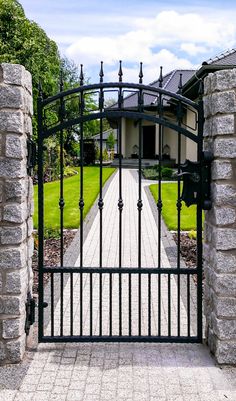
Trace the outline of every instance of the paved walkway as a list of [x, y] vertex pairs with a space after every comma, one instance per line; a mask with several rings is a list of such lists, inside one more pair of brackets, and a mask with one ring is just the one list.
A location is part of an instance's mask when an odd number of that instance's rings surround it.
[[[35, 352], [28, 352], [24, 361], [19, 365], [0, 369], [0, 400], [15, 401], [39, 400], [78, 401], [132, 401], [236, 401], [236, 387], [235, 370], [217, 367], [206, 346], [197, 344], [113, 344], [103, 343], [101, 344], [40, 344]], [[124, 170], [123, 177], [124, 202], [125, 206], [123, 216], [123, 266], [137, 266], [137, 209], [137, 178], [134, 171]], [[104, 218], [104, 266], [118, 266], [117, 243], [118, 237], [117, 224], [118, 220], [117, 205], [117, 174], [110, 185], [105, 197]], [[142, 264], [144, 266], [157, 266], [157, 229], [144, 189], [143, 195]], [[97, 232], [99, 220], [97, 215], [84, 244], [84, 265], [98, 266], [98, 239]], [[89, 280], [84, 279], [83, 288], [86, 301], [84, 305], [84, 331], [89, 330]], [[93, 334], [98, 332], [98, 283], [94, 278], [93, 314], [97, 317], [94, 322]], [[108, 286], [104, 276], [103, 287], [104, 298], [103, 305], [103, 332], [108, 331], [108, 317], [106, 305]], [[165, 300], [166, 296], [166, 278], [162, 279], [162, 328], [165, 333], [167, 325]], [[132, 328], [133, 334], [138, 330], [135, 315], [137, 311], [137, 299], [134, 294], [132, 312], [133, 318]], [[145, 297], [142, 301], [142, 332], [146, 334], [147, 326]], [[181, 330], [186, 330], [186, 314], [184, 303], [181, 301]], [[156, 295], [153, 290], [152, 307], [153, 322], [152, 331], [156, 331], [155, 315]], [[175, 312], [176, 284], [172, 279], [172, 308]], [[163, 246], [161, 251], [162, 263], [167, 268], [170, 264]], [[124, 310], [123, 319], [123, 332], [128, 330], [128, 312]], [[78, 306], [74, 299], [75, 327], [78, 323]], [[59, 312], [60, 302], [55, 310], [56, 324], [59, 324]], [[69, 280], [65, 290], [65, 300], [69, 300]], [[79, 283], [75, 279], [73, 291], [77, 294]], [[69, 310], [65, 301], [65, 317], [69, 316]], [[116, 306], [114, 303], [114, 321], [118, 321], [116, 314]], [[145, 293], [147, 284], [144, 279], [142, 292]], [[114, 300], [118, 289], [114, 281]], [[69, 325], [65, 324], [64, 331], [68, 330]], [[114, 334], [119, 329], [114, 325]], [[172, 321], [173, 330], [177, 330]], [[124, 288], [128, 284], [124, 281]]]

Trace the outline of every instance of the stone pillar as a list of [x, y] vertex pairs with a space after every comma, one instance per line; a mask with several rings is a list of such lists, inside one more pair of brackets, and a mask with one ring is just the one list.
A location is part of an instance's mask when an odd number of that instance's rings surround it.
[[32, 220], [33, 208], [33, 192], [32, 181], [27, 174], [27, 138], [32, 136], [32, 90], [31, 75], [22, 65], [0, 64], [0, 360], [1, 364], [19, 362], [22, 358], [24, 353], [26, 340], [25, 329], [25, 305], [28, 291], [32, 289], [32, 265], [33, 241], [32, 234], [33, 224]]
[[220, 364], [236, 364], [236, 123], [236, 69], [220, 71], [208, 75], [204, 82], [205, 91], [204, 102], [205, 123], [204, 128], [204, 148], [213, 152], [214, 158], [212, 169], [212, 193], [213, 207], [211, 211], [205, 213], [204, 245], [205, 293], [206, 335], [209, 347]]

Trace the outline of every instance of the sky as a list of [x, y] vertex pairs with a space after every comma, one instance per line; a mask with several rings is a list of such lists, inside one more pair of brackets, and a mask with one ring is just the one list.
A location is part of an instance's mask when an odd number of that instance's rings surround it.
[[86, 76], [92, 82], [97, 82], [100, 68], [100, 60], [104, 62], [105, 81], [117, 81], [118, 66], [119, 60], [123, 60], [123, 77], [124, 81], [138, 82], [139, 62], [143, 61], [144, 82], [148, 83], [158, 79], [160, 66], [163, 66], [164, 74], [178, 68], [187, 69], [198, 69], [202, 62], [236, 46], [236, 0], [215, 0], [211, 1], [195, 0], [164, 0], [30, 0], [19, 0], [23, 7], [27, 17], [40, 25], [51, 39], [55, 40], [58, 45], [61, 55], [65, 55], [79, 65], [83, 63]]

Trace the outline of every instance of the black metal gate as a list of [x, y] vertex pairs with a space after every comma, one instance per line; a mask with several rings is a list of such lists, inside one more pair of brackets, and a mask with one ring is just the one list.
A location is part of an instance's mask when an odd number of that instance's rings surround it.
[[[81, 65], [80, 87], [64, 91], [62, 81], [58, 95], [45, 99], [40, 91], [38, 102], [38, 158], [39, 274], [39, 342], [131, 341], [150, 342], [202, 342], [202, 210], [207, 204], [208, 194], [203, 185], [203, 176], [208, 168], [202, 148], [203, 136], [203, 103], [200, 91], [198, 104], [183, 97], [181, 75], [179, 85], [179, 94], [168, 92], [162, 88], [163, 77], [161, 72], [158, 87], [148, 86], [142, 83], [143, 76], [141, 63], [138, 84], [122, 82], [122, 67], [120, 63], [118, 83], [103, 83], [103, 68], [101, 63], [100, 83], [91, 85], [84, 85], [83, 69]], [[96, 119], [100, 121], [100, 145], [99, 178], [100, 186], [98, 199], [99, 221], [99, 260], [96, 268], [84, 264], [83, 246], [84, 242], [84, 140], [84, 125], [88, 122]], [[125, 205], [122, 195], [123, 160], [122, 155], [122, 121], [125, 118], [133, 120], [138, 132], [137, 236], [138, 247], [136, 267], [128, 267], [123, 264], [122, 254], [123, 216]], [[143, 222], [142, 177], [142, 124], [144, 120], [157, 126], [159, 179], [158, 180], [158, 198], [156, 206], [156, 238], [157, 242], [156, 267], [142, 266], [142, 226]], [[78, 213], [80, 213], [80, 225], [79, 266], [65, 266], [63, 258], [64, 242], [63, 234], [65, 201], [64, 196], [64, 152], [64, 131], [76, 127], [80, 148], [80, 197], [78, 201]], [[119, 232], [117, 245], [118, 266], [103, 266], [103, 225], [105, 209], [102, 181], [104, 168], [102, 158], [103, 122], [106, 117], [118, 129], [118, 198], [113, 210], [118, 209], [117, 227]], [[48, 267], [44, 259], [44, 158], [45, 144], [49, 137], [54, 135], [59, 135], [60, 151], [60, 188], [59, 199], [60, 221], [60, 266]], [[174, 265], [163, 265], [161, 256], [163, 251], [162, 245], [163, 233], [162, 213], [163, 205], [162, 194], [163, 134], [165, 127], [170, 128], [176, 139], [177, 155], [176, 166], [178, 177], [176, 207], [177, 224], [176, 241], [176, 257]], [[182, 264], [180, 252], [181, 226], [181, 210], [183, 201], [196, 204], [197, 266], [190, 268]], [[184, 137], [196, 144], [196, 159], [194, 163], [181, 164], [181, 144]], [[194, 127], [188, 127], [185, 118], [187, 110], [191, 110], [194, 117]], [[116, 95], [117, 103], [111, 107], [104, 106], [107, 95]], [[91, 96], [97, 100], [97, 110], [90, 110], [86, 102]], [[125, 100], [131, 96], [135, 99], [136, 104], [135, 108], [128, 107]], [[171, 118], [164, 114], [166, 105], [171, 111]], [[49, 283], [44, 287], [44, 276], [49, 276]]]

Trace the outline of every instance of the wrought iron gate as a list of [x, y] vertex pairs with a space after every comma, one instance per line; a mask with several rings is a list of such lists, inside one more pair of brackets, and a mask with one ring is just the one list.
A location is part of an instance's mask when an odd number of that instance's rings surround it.
[[[204, 159], [202, 147], [203, 135], [203, 111], [202, 92], [198, 93], [200, 102], [196, 103], [182, 96], [182, 83], [180, 75], [179, 94], [168, 92], [162, 88], [163, 77], [161, 72], [158, 87], [144, 85], [141, 63], [138, 84], [122, 82], [122, 67], [120, 62], [118, 83], [103, 83], [103, 67], [101, 63], [100, 83], [91, 85], [84, 85], [83, 69], [81, 65], [80, 87], [64, 91], [62, 81], [58, 95], [45, 99], [40, 89], [38, 104], [38, 157], [39, 275], [39, 342], [123, 341], [158, 342], [201, 342], [202, 338], [202, 209], [207, 206], [208, 194], [203, 185], [203, 175], [208, 166]], [[100, 186], [98, 199], [99, 223], [99, 256], [98, 265], [94, 267], [84, 264], [83, 248], [84, 244], [84, 173], [84, 127], [87, 122], [96, 119], [100, 121], [100, 145], [99, 178]], [[122, 156], [122, 121], [125, 118], [133, 120], [138, 130], [137, 238], [138, 246], [136, 267], [128, 267], [123, 264], [122, 253], [123, 213], [126, 206], [122, 196], [123, 161]], [[144, 120], [157, 126], [158, 148], [158, 198], [156, 206], [156, 238], [157, 244], [156, 267], [142, 265], [142, 214], [143, 210], [142, 189], [142, 124]], [[118, 137], [118, 218], [117, 222], [119, 233], [117, 246], [118, 258], [118, 266], [103, 266], [103, 226], [105, 206], [102, 182], [104, 166], [102, 158], [103, 122], [105, 118], [117, 126]], [[64, 142], [63, 131], [76, 127], [80, 149], [80, 197], [78, 201], [78, 213], [80, 213], [80, 225], [79, 266], [65, 266], [63, 258], [64, 240], [63, 235], [65, 202], [64, 195], [64, 156], [63, 152]], [[44, 219], [44, 160], [45, 144], [51, 135], [58, 135], [60, 146], [60, 190], [59, 199], [60, 221], [60, 266], [48, 267], [44, 262], [44, 238], [45, 234]], [[165, 127], [170, 128], [176, 139], [177, 153], [176, 167], [178, 176], [176, 207], [177, 224], [176, 243], [176, 257], [174, 265], [163, 265], [162, 256], [163, 223], [162, 216], [163, 202], [162, 198], [163, 134]], [[189, 199], [189, 203], [196, 203], [197, 261], [196, 267], [188, 268], [181, 263], [180, 246], [182, 201]], [[181, 164], [181, 144], [184, 137], [196, 144], [196, 162], [188, 164]], [[195, 127], [188, 127], [184, 119], [188, 108], [194, 115]], [[111, 107], [105, 107], [106, 94], [117, 97], [117, 103]], [[88, 105], [90, 96], [97, 100], [97, 110], [91, 110]], [[125, 100], [131, 96], [135, 99], [136, 108], [129, 108]], [[171, 112], [171, 118], [165, 115], [164, 111], [167, 104]], [[49, 276], [49, 282], [44, 289], [44, 276]], [[182, 177], [185, 187], [182, 193]]]

